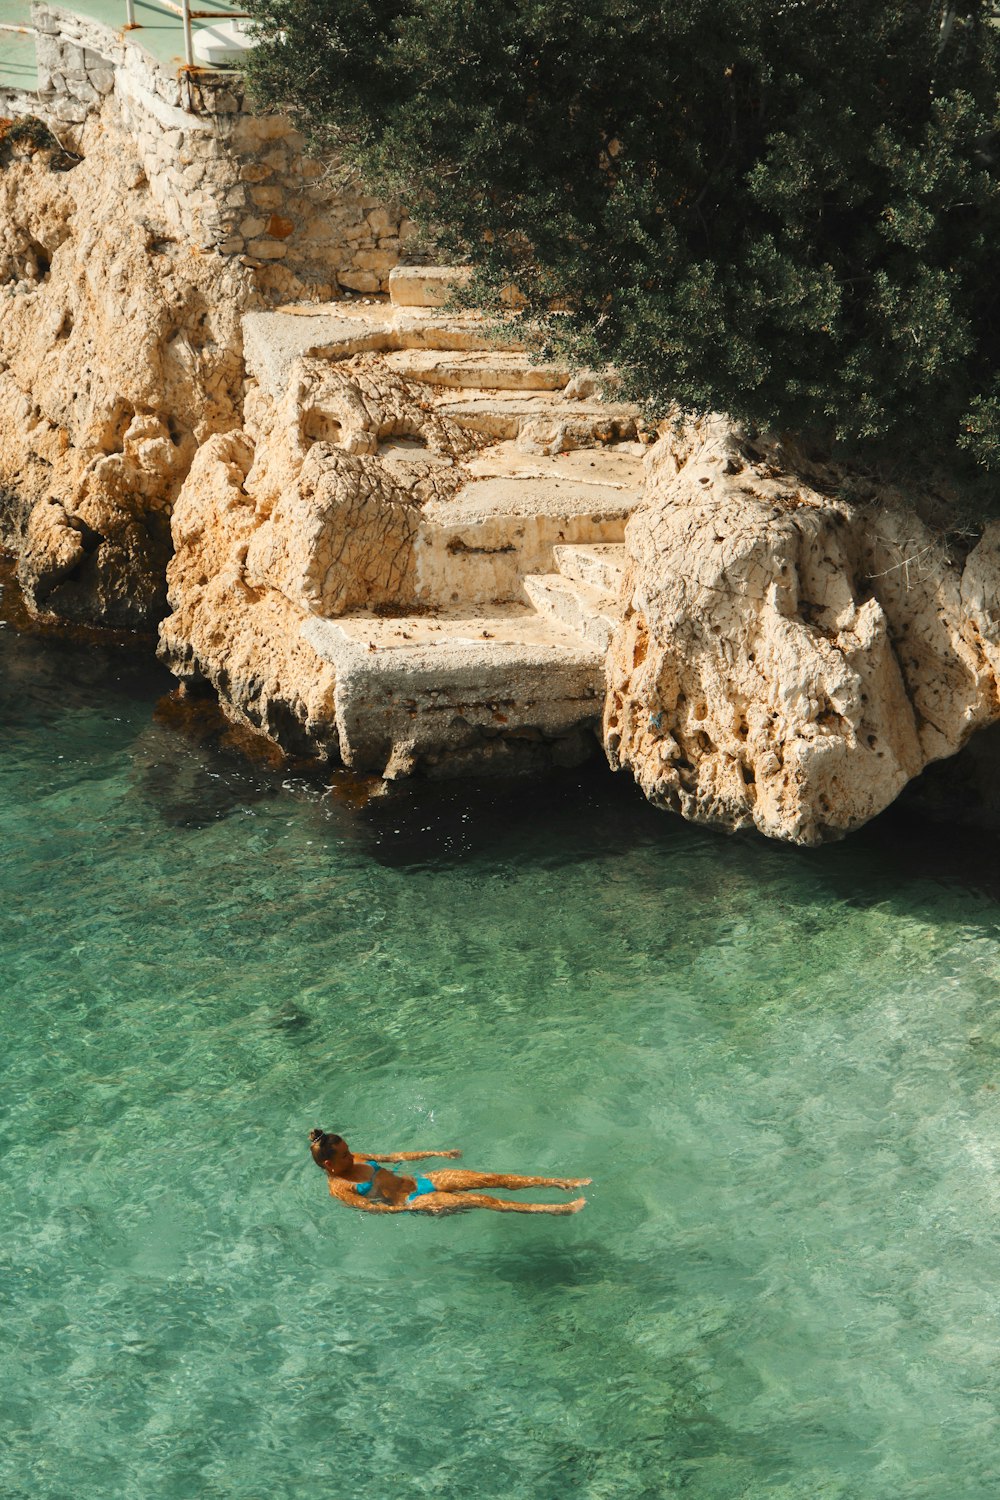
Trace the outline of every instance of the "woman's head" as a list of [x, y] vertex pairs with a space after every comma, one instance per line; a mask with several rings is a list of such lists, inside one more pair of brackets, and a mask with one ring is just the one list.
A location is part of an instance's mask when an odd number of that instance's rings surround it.
[[314, 1160], [323, 1170], [335, 1170], [348, 1164], [352, 1158], [347, 1144], [341, 1136], [313, 1128], [309, 1135], [310, 1149]]

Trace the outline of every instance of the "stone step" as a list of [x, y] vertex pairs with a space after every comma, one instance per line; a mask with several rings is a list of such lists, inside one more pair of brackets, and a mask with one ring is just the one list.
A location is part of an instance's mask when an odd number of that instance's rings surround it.
[[554, 755], [580, 759], [582, 738], [601, 717], [604, 695], [603, 656], [579, 635], [521, 605], [390, 618], [361, 614], [328, 620], [312, 617], [302, 627], [303, 636], [336, 673], [336, 713], [342, 761], [355, 769], [395, 775], [407, 774], [419, 765], [431, 772], [446, 761], [449, 775], [467, 758], [481, 765], [484, 745], [496, 740], [497, 757], [507, 769], [520, 754], [555, 748]]
[[620, 596], [624, 575], [626, 552], [624, 545], [612, 543], [592, 545], [559, 545], [554, 548], [554, 559], [559, 572], [565, 577], [616, 598]]
[[470, 274], [468, 268], [416, 266], [397, 266], [389, 272], [389, 294], [391, 303], [398, 307], [442, 307], [456, 289], [467, 282]]
[[593, 484], [640, 492], [644, 484], [643, 445], [637, 442], [626, 442], [546, 454], [525, 451], [511, 440], [489, 446], [466, 464], [469, 473], [477, 478], [559, 479], [573, 481], [581, 486]]
[[[367, 353], [390, 354], [398, 350], [439, 351], [445, 355], [476, 352], [492, 357], [504, 355], [509, 349], [498, 347], [487, 323], [474, 313], [446, 315], [420, 308], [401, 309], [391, 305], [341, 301], [324, 304], [289, 305], [277, 310], [250, 312], [243, 316], [244, 356], [248, 373], [276, 400], [283, 394], [295, 360], [306, 356], [341, 359]], [[508, 352], [519, 352], [514, 343]]]
[[641, 493], [625, 486], [598, 481], [587, 483], [564, 477], [557, 470], [548, 472], [542, 469], [537, 475], [512, 476], [508, 475], [474, 477], [449, 499], [432, 501], [423, 512], [426, 517], [446, 525], [481, 524], [542, 517], [569, 520], [575, 517], [615, 520], [623, 524], [641, 501]]
[[484, 352], [448, 354], [421, 349], [404, 349], [386, 355], [387, 367], [409, 380], [438, 387], [477, 389], [481, 391], [557, 391], [568, 385], [571, 376], [566, 369], [550, 364], [532, 363], [527, 354], [500, 350]]
[[[581, 480], [567, 460], [575, 455], [534, 458], [526, 472], [491, 474], [487, 471], [469, 481], [451, 499], [429, 501], [422, 513], [414, 541], [418, 600], [424, 604], [449, 606], [464, 601], [521, 600], [521, 578], [528, 573], [546, 573], [554, 567], [554, 548], [560, 544], [621, 543], [629, 516], [641, 501], [641, 492], [627, 483], [609, 483], [607, 469], [595, 468], [593, 480]], [[623, 474], [631, 475], [631, 463], [627, 460]]]
[[532, 574], [523, 579], [525, 591], [541, 618], [551, 618], [579, 635], [602, 654], [606, 653], [616, 626], [621, 619], [616, 596], [567, 578], [560, 573]]
[[595, 399], [576, 401], [561, 400], [552, 392], [508, 392], [501, 396], [485, 391], [471, 391], [458, 398], [446, 397], [435, 402], [438, 413], [466, 429], [497, 440], [513, 440], [530, 436], [541, 452], [552, 453], [635, 438], [638, 410], [625, 403], [603, 402]]

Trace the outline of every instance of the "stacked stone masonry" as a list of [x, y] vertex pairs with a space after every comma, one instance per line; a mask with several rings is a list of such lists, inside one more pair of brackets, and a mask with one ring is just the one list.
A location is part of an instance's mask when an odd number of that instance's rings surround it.
[[152, 197], [176, 232], [199, 248], [238, 258], [252, 268], [281, 263], [301, 279], [328, 292], [381, 293], [414, 226], [397, 212], [362, 194], [356, 183], [304, 155], [305, 140], [286, 117], [251, 111], [237, 73], [182, 69], [173, 74], [141, 46], [141, 30], [118, 32], [67, 10], [36, 4], [32, 9], [39, 74], [38, 94], [5, 101], [5, 108], [31, 109], [47, 121], [63, 140], [98, 110], [114, 108], [139, 154]]

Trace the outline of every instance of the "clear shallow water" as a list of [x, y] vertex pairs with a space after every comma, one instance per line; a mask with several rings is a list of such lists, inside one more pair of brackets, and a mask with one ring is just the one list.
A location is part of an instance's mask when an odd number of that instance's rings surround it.
[[[454, 1500], [734, 1500], [933, 1500], [996, 1496], [1000, 1475], [997, 1387], [1000, 904], [972, 874], [990, 868], [994, 850], [935, 847], [892, 822], [818, 856], [713, 836], [652, 813], [620, 783], [592, 776], [522, 790], [424, 789], [359, 811], [183, 735], [152, 713], [166, 680], [123, 654], [17, 637], [0, 629], [0, 816], [3, 960], [0, 1067], [0, 1492], [9, 1499], [442, 1496]], [[461, 1145], [468, 1166], [595, 1177], [585, 1212], [567, 1220], [474, 1213], [437, 1222], [352, 1214], [332, 1204], [305, 1147], [313, 1123], [369, 1150]]]

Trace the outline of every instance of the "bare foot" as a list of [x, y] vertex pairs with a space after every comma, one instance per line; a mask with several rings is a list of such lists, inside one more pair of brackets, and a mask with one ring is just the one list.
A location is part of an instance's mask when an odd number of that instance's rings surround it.
[[554, 1185], [563, 1190], [568, 1190], [574, 1188], [590, 1185], [593, 1180], [589, 1178], [575, 1179], [557, 1179]]
[[545, 1205], [545, 1211], [551, 1214], [564, 1215], [576, 1213], [583, 1209], [586, 1205], [586, 1198], [580, 1197], [566, 1204], [550, 1205]]

